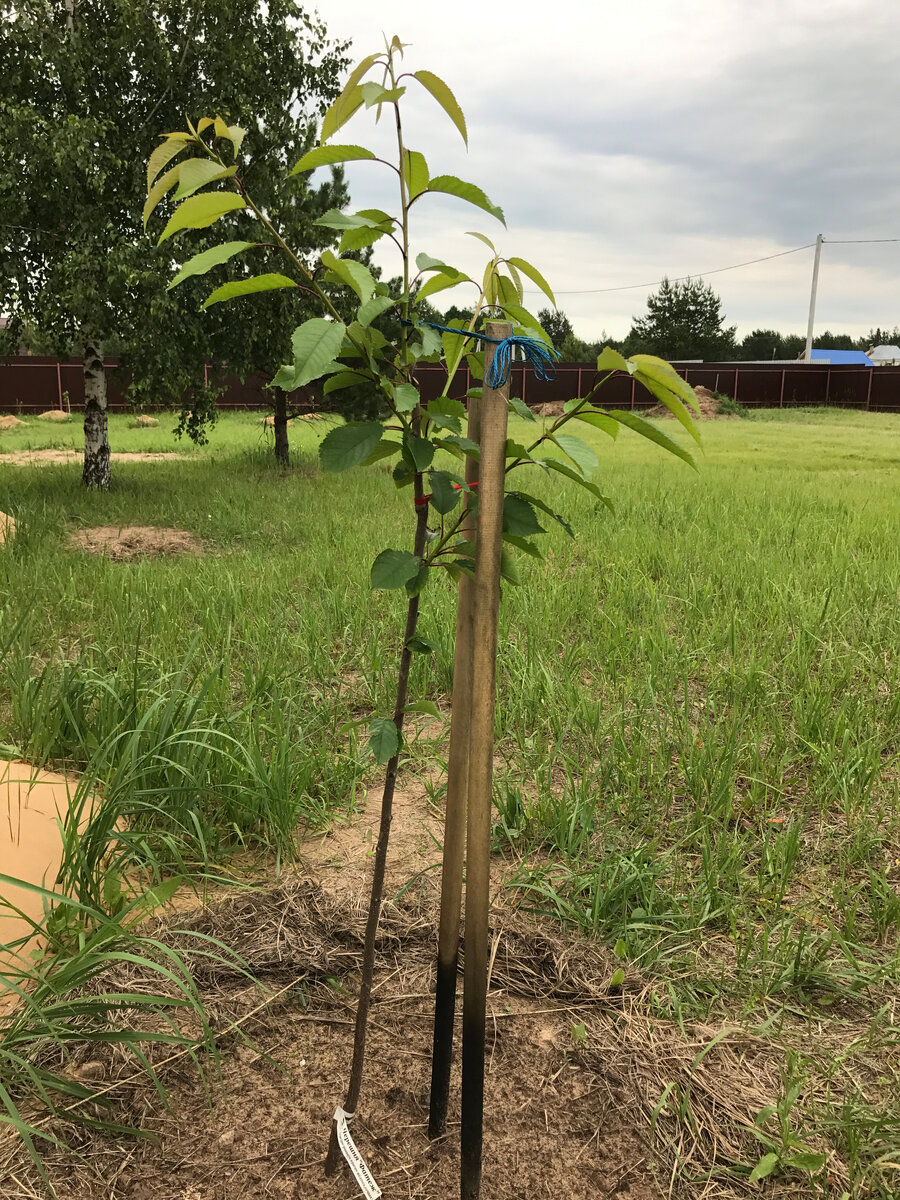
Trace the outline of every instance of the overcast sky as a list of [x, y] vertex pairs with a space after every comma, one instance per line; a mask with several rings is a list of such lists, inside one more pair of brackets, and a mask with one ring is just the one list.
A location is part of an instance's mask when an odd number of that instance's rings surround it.
[[[414, 247], [479, 274], [484, 254], [463, 231], [478, 228], [494, 237], [502, 252], [527, 257], [545, 273], [580, 336], [624, 335], [652, 288], [588, 293], [688, 274], [705, 275], [721, 294], [728, 320], [744, 333], [758, 326], [805, 333], [813, 250], [717, 275], [712, 270], [813, 242], [818, 232], [831, 239], [900, 237], [900, 3], [896, 0], [578, 0], [486, 4], [463, 0], [318, 0], [331, 35], [352, 39], [354, 60], [383, 46], [382, 32], [412, 44], [405, 55], [408, 69], [428, 68], [444, 78], [455, 92], [468, 120], [469, 151], [428, 94], [409, 95], [407, 144], [426, 153], [432, 174], [451, 173], [478, 184], [505, 210], [508, 229], [460, 202], [427, 197], [415, 210]], [[900, 245], [824, 245], [815, 326], [863, 334], [872, 326], [900, 324]], [[348, 170], [355, 207], [393, 207], [386, 169], [366, 162]], [[371, 134], [371, 113], [355, 117], [340, 139], [360, 142]], [[377, 258], [390, 274], [397, 264], [381, 249]]]

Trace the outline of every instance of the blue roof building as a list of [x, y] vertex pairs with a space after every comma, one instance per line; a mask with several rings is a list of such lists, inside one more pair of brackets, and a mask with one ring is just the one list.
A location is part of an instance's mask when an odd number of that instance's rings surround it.
[[856, 350], [846, 350], [822, 348], [811, 350], [811, 361], [825, 363], [833, 365], [850, 365], [873, 366], [872, 361], [865, 352]]

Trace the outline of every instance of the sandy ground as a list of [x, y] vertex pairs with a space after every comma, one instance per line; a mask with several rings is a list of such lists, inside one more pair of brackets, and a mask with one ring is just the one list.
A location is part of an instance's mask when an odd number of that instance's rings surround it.
[[[50, 449], [14, 451], [0, 454], [0, 464], [17, 465], [56, 465], [72, 463], [83, 459], [83, 452], [74, 450]], [[112, 452], [111, 461], [128, 462], [147, 462], [187, 460], [190, 456], [171, 452]]]

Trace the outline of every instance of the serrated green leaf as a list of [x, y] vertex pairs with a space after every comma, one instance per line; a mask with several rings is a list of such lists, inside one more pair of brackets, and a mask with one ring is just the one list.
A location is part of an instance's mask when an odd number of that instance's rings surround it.
[[426, 638], [419, 636], [411, 639], [407, 644], [411, 652], [422, 654], [435, 653], [438, 648], [436, 644]]
[[422, 562], [416, 575], [405, 584], [405, 588], [407, 595], [411, 598], [418, 596], [425, 589], [430, 572], [430, 566]]
[[536, 423], [536, 418], [528, 406], [519, 397], [510, 397], [509, 402], [509, 408], [522, 418], [532, 423]]
[[399, 751], [401, 742], [399, 732], [394, 721], [388, 718], [374, 717], [369, 722], [370, 732], [369, 745], [378, 764], [382, 765], [388, 763]]
[[320, 443], [319, 453], [322, 469], [328, 473], [338, 473], [364, 462], [380, 442], [384, 433], [384, 427], [379, 422], [355, 422], [333, 428]]
[[375, 159], [376, 155], [371, 150], [355, 145], [327, 145], [314, 148], [302, 156], [290, 171], [289, 175], [309, 171], [324, 165], [332, 165], [350, 161]]
[[355, 292], [362, 303], [371, 298], [375, 288], [375, 282], [371, 273], [365, 265], [353, 259], [347, 259], [337, 258], [331, 251], [327, 250], [320, 255], [323, 265]]
[[633, 373], [633, 368], [628, 359], [624, 358], [619, 352], [610, 347], [605, 347], [601, 352], [597, 359], [597, 371], [613, 371], [618, 370]]
[[586, 479], [577, 471], [561, 460], [552, 457], [548, 457], [542, 460], [547, 469], [553, 470], [571, 480], [592, 494], [615, 516], [615, 509], [612, 500], [603, 494], [598, 486], [591, 481]]
[[748, 1178], [749, 1182], [755, 1182], [768, 1177], [779, 1164], [779, 1156], [775, 1153], [770, 1153], [761, 1157], [751, 1172]]
[[353, 214], [345, 213], [337, 209], [330, 209], [313, 223], [331, 229], [342, 230], [362, 228], [371, 229], [379, 229], [385, 222], [361, 213]]
[[575, 419], [579, 420], [601, 430], [613, 439], [617, 438], [618, 430], [618, 424], [604, 413], [600, 413], [589, 408], [575, 414]]
[[785, 1167], [797, 1169], [812, 1173], [820, 1171], [826, 1164], [829, 1158], [825, 1153], [803, 1152], [789, 1154], [783, 1161]]
[[503, 532], [517, 537], [529, 537], [535, 534], [545, 532], [538, 520], [533, 505], [518, 494], [511, 494], [504, 497], [503, 512]]
[[471, 236], [477, 239], [490, 248], [493, 254], [496, 256], [497, 252], [493, 242], [485, 235], [476, 231], [467, 231], [466, 236]]
[[619, 410], [608, 410], [608, 415], [622, 424], [680, 458], [696, 470], [696, 465], [690, 453], [661, 430], [644, 419], [631, 412]]
[[399, 489], [412, 485], [415, 477], [415, 472], [413, 468], [404, 461], [400, 461], [393, 469], [392, 476], [395, 487]]
[[403, 86], [388, 90], [384, 85], [374, 81], [361, 85], [361, 93], [367, 109], [377, 104], [392, 103], [402, 97], [407, 89]]
[[518, 257], [512, 257], [508, 259], [508, 263], [516, 268], [529, 278], [548, 298], [553, 306], [556, 307], [555, 299], [549, 285], [539, 271], [533, 266], [525, 260]]
[[340, 246], [340, 251], [342, 255], [350, 251], [356, 251], [372, 245], [391, 231], [380, 226], [374, 227], [362, 227], [348, 228], [344, 229], [341, 235]]
[[[353, 74], [343, 92], [327, 111], [323, 119], [320, 137], [320, 144], [327, 142], [356, 112], [363, 105], [363, 94], [360, 86], [352, 82]], [[377, 56], [370, 56], [373, 63]]]
[[376, 557], [371, 569], [371, 587], [376, 590], [389, 590], [401, 588], [418, 574], [420, 566], [420, 559], [408, 551], [386, 549]]
[[[440, 397], [430, 403], [426, 408], [427, 415], [437, 429], [445, 429], [456, 434], [461, 434], [462, 430], [461, 421], [465, 416], [465, 408], [457, 401], [452, 401], [445, 397]], [[462, 417], [457, 410], [457, 406], [462, 409]]]
[[156, 178], [166, 165], [176, 156], [185, 150], [189, 135], [185, 135], [183, 140], [168, 139], [155, 147], [148, 158], [147, 171], [147, 189], [149, 193]]
[[419, 402], [420, 395], [418, 390], [412, 383], [402, 383], [392, 387], [393, 402], [397, 411], [401, 413], [408, 413], [413, 411]]
[[431, 505], [439, 514], [445, 515], [453, 510], [461, 502], [462, 492], [453, 486], [454, 482], [450, 474], [444, 471], [431, 471], [429, 477], [430, 485], [432, 490]]
[[188, 228], [197, 229], [208, 227], [224, 215], [246, 207], [244, 200], [239, 196], [231, 192], [212, 192], [193, 196], [183, 201], [171, 216], [157, 244], [161, 244], [176, 233]]
[[[293, 386], [289, 390], [303, 386], [322, 376], [340, 353], [346, 331], [342, 323], [322, 318], [312, 318], [295, 329], [292, 336], [293, 362]], [[284, 382], [277, 385], [284, 387]]]
[[462, 452], [476, 461], [480, 461], [480, 447], [477, 443], [463, 436], [451, 434], [439, 440], [438, 444], [445, 448], [454, 447]]
[[475, 185], [461, 180], [456, 177], [448, 175], [431, 178], [428, 185], [428, 192], [447, 194], [463, 200], [468, 203], [485, 211], [493, 216], [505, 226], [506, 222], [502, 209], [492, 203], [483, 191]]
[[283, 275], [276, 273], [268, 273], [257, 276], [229, 282], [215, 289], [203, 303], [200, 309], [206, 309], [214, 304], [229, 300], [236, 297], [259, 292], [296, 287], [296, 282]]
[[356, 386], [365, 383], [372, 383], [371, 378], [360, 371], [348, 370], [341, 370], [327, 379], [322, 388], [323, 395], [352, 386]]
[[257, 244], [255, 242], [233, 241], [225, 243], [202, 252], [194, 256], [184, 263], [168, 285], [167, 290], [171, 290], [186, 278], [205, 274], [213, 267], [227, 261], [235, 255]]
[[420, 272], [431, 270], [444, 270], [448, 265], [442, 260], [436, 259], [424, 252], [420, 252], [416, 257], [416, 266]]
[[444, 81], [430, 71], [421, 70], [412, 74], [434, 98], [448, 115], [460, 133], [467, 146], [467, 130], [464, 115], [452, 91]]
[[384, 439], [377, 445], [364, 461], [362, 465], [371, 465], [385, 458], [391, 457], [402, 450], [401, 443], [388, 439]]
[[[637, 368], [634, 372], [634, 378], [664, 405], [671, 412], [699, 445], [701, 441], [700, 435], [687, 409], [680, 398], [670, 386], [667, 380], [660, 377], [662, 373], [654, 369], [652, 374]], [[671, 372], [674, 377], [680, 379], [677, 375]], [[696, 396], [693, 401], [696, 405]], [[646, 358], [650, 356], [640, 356]]]
[[542, 560], [544, 556], [536, 544], [523, 537], [506, 533], [503, 533], [503, 541], [514, 546], [530, 556]]
[[427, 470], [433, 460], [435, 447], [428, 439], [404, 433], [403, 437], [404, 457], [411, 467], [420, 472]]
[[451, 275], [448, 267], [447, 271], [438, 272], [425, 282], [416, 294], [416, 299], [420, 301], [436, 293], [458, 285], [460, 283], [466, 281], [467, 277], [461, 272], [456, 272]]
[[220, 163], [208, 158], [190, 158], [179, 165], [179, 185], [174, 197], [175, 200], [180, 200], [193, 194], [200, 188], [214, 181], [234, 176], [237, 169], [235, 165], [223, 169]]
[[361, 305], [357, 313], [357, 320], [362, 327], [367, 327], [371, 321], [392, 307], [396, 301], [390, 296], [376, 296]]
[[514, 586], [520, 585], [520, 576], [514, 560], [510, 554], [504, 546], [501, 551], [501, 559], [500, 570], [501, 578], [505, 579]]
[[145, 231], [149, 218], [161, 200], [177, 182], [182, 164], [178, 164], [158, 178], [151, 188], [143, 207], [142, 216]]
[[552, 439], [555, 443], [576, 465], [582, 472], [586, 478], [593, 474], [599, 465], [599, 461], [593, 450], [581, 439], [574, 435], [561, 433], [553, 435]]
[[419, 152], [407, 150], [404, 155], [403, 163], [404, 177], [407, 185], [409, 202], [414, 199], [425, 190], [428, 185], [429, 176], [427, 163], [423, 155]]

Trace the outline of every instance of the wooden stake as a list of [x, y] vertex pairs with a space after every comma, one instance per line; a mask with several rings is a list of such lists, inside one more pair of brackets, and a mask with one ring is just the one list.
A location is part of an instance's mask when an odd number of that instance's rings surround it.
[[[482, 1166], [485, 1034], [490, 883], [490, 839], [498, 613], [499, 609], [508, 396], [509, 383], [497, 391], [484, 385], [482, 398], [475, 578], [473, 588], [472, 706], [470, 719], [467, 832], [461, 1148], [461, 1200], [479, 1200]], [[506, 322], [486, 322], [486, 334], [499, 340], [512, 335], [512, 326]], [[484, 371], [486, 380], [494, 355], [494, 344], [487, 342]]]
[[[443, 854], [440, 919], [438, 937], [431, 1088], [428, 1134], [431, 1139], [441, 1136], [446, 1130], [455, 1018], [463, 864], [465, 847], [470, 718], [472, 695], [472, 620], [473, 580], [464, 574], [459, 582]], [[469, 400], [467, 437], [476, 443], [480, 437], [480, 402], [476, 397]], [[468, 512], [459, 530], [471, 542], [475, 537], [474, 521], [468, 494], [465, 499]], [[471, 457], [466, 457], [465, 480], [471, 485], [478, 481], [478, 463]]]

